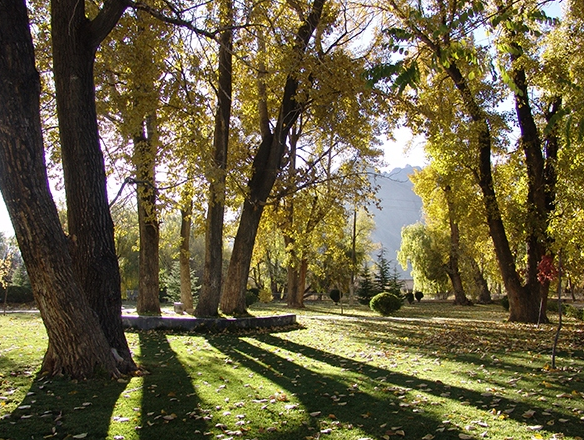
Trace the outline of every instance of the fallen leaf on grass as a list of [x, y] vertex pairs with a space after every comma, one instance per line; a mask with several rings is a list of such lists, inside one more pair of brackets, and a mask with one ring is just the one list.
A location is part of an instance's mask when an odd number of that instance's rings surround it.
[[72, 436], [72, 438], [77, 439], [82, 439], [87, 437], [88, 433], [86, 432], [87, 433], [83, 433]]

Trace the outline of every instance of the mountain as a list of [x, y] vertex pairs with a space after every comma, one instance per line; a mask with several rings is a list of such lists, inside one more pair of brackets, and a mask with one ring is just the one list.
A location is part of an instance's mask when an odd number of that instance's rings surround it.
[[[397, 262], [397, 252], [400, 248], [402, 227], [415, 223], [422, 220], [422, 201], [413, 191], [413, 185], [409, 178], [419, 167], [408, 166], [404, 168], [396, 168], [389, 172], [376, 175], [373, 179], [375, 184], [379, 186], [377, 195], [381, 209], [375, 207], [371, 208], [376, 227], [372, 234], [372, 241], [385, 249], [386, 258], [395, 262], [398, 272], [402, 278], [410, 278], [409, 271], [405, 272]], [[372, 257], [376, 259], [377, 253]]]

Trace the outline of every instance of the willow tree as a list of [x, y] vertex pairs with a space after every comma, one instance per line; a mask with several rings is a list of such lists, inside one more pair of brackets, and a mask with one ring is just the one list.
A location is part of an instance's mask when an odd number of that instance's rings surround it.
[[0, 68], [3, 73], [0, 81], [0, 186], [30, 278], [36, 302], [47, 330], [49, 342], [41, 370], [51, 375], [62, 374], [77, 378], [88, 378], [100, 371], [116, 376], [128, 371], [133, 364], [123, 337], [117, 337], [117, 327], [112, 328], [111, 316], [104, 322], [104, 308], [99, 309], [101, 315], [94, 313], [95, 303], [85, 294], [74, 271], [74, 264], [69, 250], [70, 246], [61, 227], [55, 205], [50, 194], [45, 166], [39, 104], [40, 84], [34, 61], [34, 52], [25, 3], [20, 0], [1, 0], [0, 5]]

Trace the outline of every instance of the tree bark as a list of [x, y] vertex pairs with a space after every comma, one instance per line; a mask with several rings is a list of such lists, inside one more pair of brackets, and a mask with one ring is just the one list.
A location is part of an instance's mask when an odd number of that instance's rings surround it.
[[[299, 80], [294, 72], [287, 76], [283, 95], [275, 128], [272, 134], [264, 123], [262, 131], [262, 139], [253, 162], [253, 173], [248, 183], [248, 195], [245, 200], [229, 266], [227, 278], [220, 304], [221, 310], [227, 314], [245, 315], [247, 313], [245, 303], [245, 293], [256, 234], [265, 204], [280, 170], [282, 160], [285, 150], [285, 143], [289, 132], [302, 111], [302, 103], [296, 101], [296, 93], [299, 86]], [[294, 47], [294, 53], [300, 57], [306, 52], [309, 41], [320, 21], [326, 0], [315, 0], [312, 9], [305, 22], [298, 30]]]
[[188, 196], [188, 202], [183, 202], [185, 206], [181, 209], [180, 250], [179, 262], [180, 268], [180, 282], [181, 300], [184, 309], [187, 313], [192, 314], [194, 313], [193, 297], [192, 293], [190, 259], [190, 236], [191, 230], [193, 205], [190, 193]]
[[452, 200], [452, 192], [451, 187], [447, 185], [444, 189], [447, 203], [448, 214], [449, 218], [450, 234], [449, 263], [448, 262], [447, 273], [451, 281], [455, 297], [454, 304], [468, 306], [473, 304], [466, 296], [463, 285], [459, 267], [460, 243], [460, 233], [457, 221], [456, 222], [454, 204]]
[[503, 280], [510, 301], [510, 321], [537, 323], [539, 319], [539, 298], [534, 298], [533, 294], [524, 287], [517, 272], [513, 255], [511, 251], [501, 215], [494, 187], [491, 166], [491, 136], [488, 122], [485, 115], [476, 102], [465, 80], [453, 60], [449, 67], [445, 69], [453, 81], [460, 93], [466, 109], [474, 123], [476, 129], [479, 152], [478, 182], [482, 192], [487, 218], [487, 222]]
[[486, 280], [481, 269], [473, 257], [469, 257], [469, 262], [473, 275], [474, 282], [478, 289], [479, 293], [477, 303], [482, 304], [488, 304], [492, 303], [491, 294]]
[[221, 34], [219, 41], [219, 70], [217, 105], [215, 120], [213, 165], [208, 176], [210, 182], [205, 249], [205, 259], [202, 285], [198, 303], [195, 312], [196, 317], [217, 316], [221, 293], [223, 262], [223, 238], [226, 173], [229, 139], [232, 99], [232, 68], [233, 34], [231, 28], [233, 24], [233, 6], [231, 0], [225, 0], [221, 2], [222, 22], [225, 29]]
[[142, 315], [161, 315], [159, 295], [159, 226], [156, 209], [157, 192], [155, 178], [155, 166], [157, 153], [156, 130], [156, 119], [155, 115], [145, 116], [140, 134], [134, 138], [134, 162], [136, 169], [139, 234], [139, 291], [137, 303], [137, 314]]
[[[527, 207], [528, 211], [526, 228], [527, 234], [527, 266], [526, 287], [537, 304], [540, 314], [538, 322], [548, 322], [546, 310], [549, 283], [540, 283], [538, 278], [539, 272], [539, 264], [548, 251], [550, 239], [547, 233], [548, 220], [547, 200], [548, 188], [545, 176], [545, 163], [542, 151], [542, 145], [538, 130], [534, 119], [530, 102], [526, 76], [524, 68], [513, 68], [512, 73], [513, 80], [517, 90], [514, 94], [515, 98], [515, 106], [521, 133], [520, 143], [524, 152], [528, 179]], [[512, 53], [511, 58], [513, 63], [518, 63], [518, 55]], [[517, 53], [521, 53], [520, 45], [514, 45]]]
[[48, 187], [41, 130], [39, 101], [40, 87], [39, 77], [34, 65], [34, 53], [25, 4], [23, 0], [0, 0], [0, 120], [0, 186], [30, 278], [34, 296], [47, 331], [49, 342], [41, 369], [51, 375], [62, 374], [81, 379], [92, 376], [100, 370], [115, 376], [119, 375], [118, 366], [128, 366], [128, 358], [118, 365], [103, 331], [97, 316], [92, 312], [87, 298], [79, 288], [72, 270], [73, 263], [69, 253], [67, 240], [62, 230], [56, 209]]
[[106, 0], [97, 16], [91, 21], [85, 16], [85, 4], [76, 0], [51, 0], [51, 31], [53, 50], [53, 70], [55, 82], [65, 188], [67, 199], [67, 213], [74, 273], [81, 289], [87, 296], [91, 308], [96, 312], [101, 326], [110, 344], [125, 361], [125, 370], [135, 369], [122, 327], [120, 279], [113, 232], [113, 224], [109, 210], [106, 187], [105, 168], [99, 142], [95, 103], [95, 91], [93, 74], [94, 56], [98, 46], [116, 24], [126, 7], [124, 0]]

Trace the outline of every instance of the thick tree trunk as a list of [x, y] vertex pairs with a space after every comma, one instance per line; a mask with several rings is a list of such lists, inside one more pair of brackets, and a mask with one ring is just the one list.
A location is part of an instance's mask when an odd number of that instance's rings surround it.
[[221, 296], [220, 307], [223, 312], [228, 315], [238, 315], [245, 316], [247, 313], [245, 302], [245, 294], [251, 262], [251, 257], [259, 223], [263, 210], [263, 205], [258, 205], [254, 207], [250, 201], [246, 199], [236, 236], [224, 287], [223, 295]]
[[67, 211], [74, 273], [81, 289], [87, 296], [91, 308], [96, 312], [107, 339], [125, 361], [128, 370], [135, 368], [122, 328], [120, 279], [113, 232], [113, 223], [109, 211], [104, 164], [99, 142], [95, 104], [95, 90], [93, 78], [94, 54], [100, 43], [111, 30], [127, 6], [122, 0], [106, 0], [100, 13], [91, 22], [86, 18], [84, 3], [76, 0], [52, 0], [51, 5], [51, 31], [53, 50], [53, 70], [55, 82], [65, 188], [67, 199]]
[[488, 304], [492, 303], [491, 294], [486, 280], [481, 269], [477, 263], [474, 258], [470, 257], [469, 262], [473, 275], [473, 279], [476, 286], [479, 292], [477, 302], [480, 304]]
[[478, 180], [483, 196], [488, 225], [503, 280], [510, 301], [510, 321], [537, 323], [539, 319], [539, 293], [535, 296], [523, 286], [516, 269], [515, 262], [506, 234], [494, 188], [491, 166], [491, 138], [489, 126], [484, 113], [477, 104], [464, 78], [453, 61], [446, 70], [460, 93], [466, 109], [471, 117], [475, 126], [479, 151], [479, 159]]
[[[299, 82], [295, 73], [288, 74], [276, 124], [273, 135], [269, 129], [262, 117], [262, 139], [253, 162], [253, 173], [248, 185], [248, 196], [245, 200], [238, 230], [235, 240], [227, 277], [220, 303], [221, 310], [227, 314], [246, 314], [245, 299], [245, 292], [257, 230], [265, 204], [280, 170], [281, 164], [285, 149], [285, 143], [289, 132], [302, 111], [302, 104], [295, 100]], [[298, 30], [294, 47], [295, 54], [302, 57], [315, 30], [320, 21], [326, 0], [314, 0], [310, 14], [306, 17], [306, 21]]]
[[[547, 297], [549, 289], [549, 284], [543, 284], [538, 281], [539, 265], [549, 246], [550, 239], [547, 233], [548, 222], [547, 197], [548, 186], [545, 177], [545, 163], [543, 155], [541, 141], [532, 112], [527, 84], [526, 74], [523, 68], [515, 68], [512, 72], [514, 83], [518, 90], [515, 94], [515, 106], [521, 132], [521, 143], [525, 156], [528, 180], [527, 207], [528, 211], [526, 228], [527, 232], [527, 270], [526, 289], [530, 292], [540, 311], [539, 322], [548, 322], [546, 311]], [[517, 55], [511, 55], [512, 62], [518, 63]], [[516, 46], [519, 54], [521, 48]]]
[[36, 302], [47, 330], [49, 342], [41, 370], [51, 375], [63, 374], [80, 379], [93, 376], [99, 370], [115, 376], [119, 374], [115, 358], [97, 317], [90, 308], [87, 298], [78, 287], [72, 271], [72, 261], [69, 253], [67, 240], [61, 228], [56, 208], [49, 191], [45, 167], [39, 104], [40, 83], [38, 74], [34, 66], [34, 56], [25, 3], [21, 0], [0, 0], [0, 119], [0, 186], [30, 278]]
[[287, 306], [291, 308], [296, 308], [303, 307], [298, 297], [299, 289], [299, 271], [297, 267], [289, 263], [287, 270]]
[[187, 203], [183, 201], [185, 207], [181, 209], [180, 250], [179, 260], [180, 270], [180, 280], [181, 302], [185, 311], [190, 314], [194, 313], [193, 297], [192, 293], [190, 259], [190, 237], [192, 221], [192, 215], [193, 207], [191, 195], [189, 194]]
[[219, 78], [214, 138], [214, 162], [208, 176], [210, 182], [205, 250], [205, 260], [202, 285], [195, 313], [198, 317], [217, 316], [221, 292], [223, 264], [223, 238], [226, 172], [229, 140], [232, 99], [232, 40], [233, 6], [231, 0], [225, 0], [221, 2], [222, 8], [222, 22], [225, 28], [220, 37], [219, 60]]
[[157, 153], [155, 116], [147, 116], [143, 123], [142, 132], [134, 138], [134, 162], [136, 169], [138, 218], [139, 228], [139, 291], [137, 303], [137, 313], [141, 315], [161, 315], [159, 295], [159, 226], [156, 209], [156, 200], [155, 165]]

